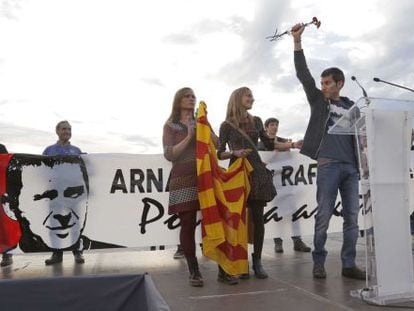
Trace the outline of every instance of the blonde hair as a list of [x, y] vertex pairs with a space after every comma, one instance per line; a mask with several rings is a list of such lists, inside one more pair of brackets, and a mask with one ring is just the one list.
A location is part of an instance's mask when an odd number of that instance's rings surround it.
[[250, 122], [252, 122], [253, 118], [246, 110], [242, 105], [242, 100], [243, 96], [250, 92], [251, 94], [251, 90], [247, 87], [240, 87], [232, 92], [228, 101], [226, 117], [226, 121], [230, 122], [240, 129], [240, 125], [245, 122], [246, 116], [246, 112]]

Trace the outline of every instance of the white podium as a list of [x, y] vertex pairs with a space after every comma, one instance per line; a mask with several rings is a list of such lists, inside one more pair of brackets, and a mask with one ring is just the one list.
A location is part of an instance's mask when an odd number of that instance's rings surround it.
[[412, 120], [414, 109], [414, 101], [406, 101], [390, 99], [370, 98], [362, 98], [330, 129], [329, 134], [349, 134], [356, 135], [358, 144], [361, 182], [360, 192], [363, 198], [363, 210], [365, 226], [367, 280], [365, 289], [352, 291], [351, 295], [374, 303], [383, 305], [410, 300], [414, 298], [414, 287], [413, 264], [409, 214], [412, 197], [409, 187], [410, 177], [410, 156], [412, 125]]

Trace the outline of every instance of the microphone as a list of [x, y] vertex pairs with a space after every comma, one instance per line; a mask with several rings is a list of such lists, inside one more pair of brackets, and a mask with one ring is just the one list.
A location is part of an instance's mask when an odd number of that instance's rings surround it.
[[374, 76], [373, 81], [377, 82], [381, 82], [387, 84], [400, 88], [413, 92], [414, 92], [414, 89], [413, 89], [403, 86], [397, 84], [382, 80], [376, 77], [375, 78]]
[[363, 95], [364, 97], [368, 97], [367, 93], [365, 89], [363, 87], [358, 81], [355, 76], [351, 76], [351, 80], [355, 81], [360, 88], [362, 89]]

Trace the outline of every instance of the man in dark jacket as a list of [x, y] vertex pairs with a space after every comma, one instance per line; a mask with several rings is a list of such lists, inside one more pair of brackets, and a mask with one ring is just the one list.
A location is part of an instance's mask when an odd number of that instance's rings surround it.
[[354, 136], [348, 135], [331, 135], [326, 132], [354, 103], [347, 98], [340, 96], [340, 91], [344, 85], [345, 79], [343, 72], [335, 67], [324, 70], [321, 75], [321, 89], [317, 88], [314, 80], [308, 69], [301, 43], [301, 36], [305, 28], [302, 24], [297, 24], [292, 29], [292, 34], [294, 41], [294, 61], [297, 76], [303, 86], [311, 111], [310, 119], [305, 135], [301, 153], [318, 161], [317, 172], [317, 199], [318, 209], [315, 218], [314, 249], [312, 253], [314, 262], [313, 273], [314, 278], [326, 278], [326, 272], [324, 266], [327, 253], [325, 246], [330, 219], [333, 213], [337, 196], [339, 190], [342, 201], [342, 212], [344, 220], [343, 229], [343, 244], [341, 252], [342, 266], [342, 275], [351, 278], [365, 280], [365, 272], [358, 268], [355, 263], [356, 251], [356, 244], [358, 236], [359, 191], [358, 186], [358, 167], [354, 144]]

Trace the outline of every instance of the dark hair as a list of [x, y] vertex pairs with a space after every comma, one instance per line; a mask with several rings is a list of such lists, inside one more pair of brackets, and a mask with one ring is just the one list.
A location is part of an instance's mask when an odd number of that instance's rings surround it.
[[279, 120], [276, 118], [268, 118], [265, 122], [264, 124], [266, 129], [268, 127], [270, 123], [274, 123], [279, 124]]
[[6, 176], [6, 186], [7, 200], [10, 204], [10, 208], [15, 214], [17, 219], [21, 219], [21, 212], [19, 209], [19, 200], [20, 192], [23, 186], [22, 179], [22, 171], [24, 166], [38, 166], [45, 165], [51, 168], [56, 165], [67, 163], [72, 164], [79, 164], [86, 187], [86, 193], [89, 194], [89, 179], [85, 164], [80, 156], [65, 156], [61, 155], [57, 156], [43, 156], [19, 153], [21, 154], [14, 154], [12, 158], [11, 158], [7, 167]]
[[88, 175], [84, 161], [80, 156], [67, 156], [62, 155], [54, 156], [45, 156], [26, 154], [14, 154], [10, 160], [6, 172], [6, 189], [7, 197], [1, 200], [9, 202], [10, 209], [15, 215], [20, 225], [22, 232], [22, 236], [19, 243], [20, 247], [24, 252], [41, 251], [46, 251], [50, 249], [44, 244], [42, 240], [31, 232], [29, 220], [24, 217], [19, 207], [19, 197], [23, 186], [22, 179], [22, 171], [24, 166], [38, 166], [45, 165], [51, 168], [57, 165], [68, 163], [71, 164], [79, 164], [84, 181], [85, 182], [87, 195], [89, 194], [89, 180]]
[[70, 126], [71, 126], [69, 122], [67, 120], [63, 120], [59, 122], [58, 122], [55, 128], [56, 131], [59, 130], [60, 126], [65, 123], [66, 123]]
[[14, 154], [9, 162], [6, 173], [6, 192], [8, 195], [9, 202], [16, 200], [18, 201], [18, 196], [20, 195], [20, 191], [23, 185], [22, 182], [22, 168], [25, 166], [38, 166], [45, 165], [51, 168], [57, 165], [68, 163], [69, 164], [79, 164], [84, 181], [86, 186], [87, 194], [89, 194], [89, 180], [88, 175], [84, 161], [80, 156], [57, 155], [55, 156], [45, 156], [26, 154]]
[[336, 67], [326, 68], [321, 74], [321, 77], [325, 77], [332, 76], [332, 78], [337, 84], [340, 80], [341, 81], [345, 82], [345, 78], [344, 74], [342, 70]]
[[170, 121], [174, 123], [177, 123], [180, 119], [181, 108], [180, 106], [181, 102], [184, 97], [186, 93], [190, 91], [193, 92], [193, 90], [192, 89], [188, 87], [184, 87], [184, 88], [179, 89], [175, 94], [173, 102], [172, 109], [171, 113], [168, 119], [168, 121]]

